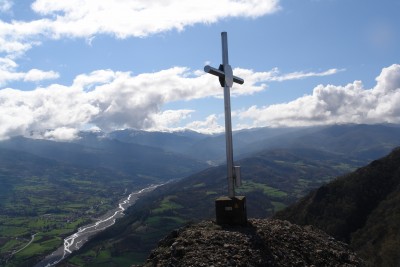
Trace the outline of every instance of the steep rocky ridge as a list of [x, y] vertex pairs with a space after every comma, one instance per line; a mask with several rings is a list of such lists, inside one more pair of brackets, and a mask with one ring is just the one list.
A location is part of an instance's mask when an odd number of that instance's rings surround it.
[[347, 175], [338, 178], [332, 182], [312, 192], [296, 204], [278, 213], [275, 218], [285, 219], [300, 225], [313, 225], [325, 231], [336, 238], [350, 243], [353, 248], [366, 260], [369, 266], [400, 267], [400, 148], [397, 148], [386, 157], [373, 161], [369, 165]]

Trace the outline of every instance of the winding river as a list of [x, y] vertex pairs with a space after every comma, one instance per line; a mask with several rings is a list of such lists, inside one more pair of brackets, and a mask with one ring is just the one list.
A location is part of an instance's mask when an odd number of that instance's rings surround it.
[[91, 237], [114, 224], [117, 218], [123, 217], [125, 209], [134, 204], [138, 200], [140, 196], [151, 191], [164, 184], [159, 184], [157, 185], [153, 185], [132, 193], [126, 198], [119, 203], [118, 207], [108, 212], [104, 215], [97, 219], [97, 222], [79, 228], [77, 232], [70, 236], [64, 239], [64, 245], [60, 247], [50, 255], [46, 256], [46, 258], [33, 267], [48, 267], [53, 266], [60, 262], [70, 254], [75, 251], [81, 248], [84, 243], [88, 241], [90, 237]]

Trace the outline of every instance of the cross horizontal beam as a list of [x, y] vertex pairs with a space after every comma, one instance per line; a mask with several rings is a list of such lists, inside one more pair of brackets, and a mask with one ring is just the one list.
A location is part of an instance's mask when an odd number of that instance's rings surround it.
[[[214, 68], [208, 65], [207, 64], [204, 68], [205, 73], [206, 72], [222, 78], [226, 76], [225, 75], [224, 71]], [[243, 79], [236, 76], [233, 76], [233, 82], [240, 84], [243, 84], [244, 82], [244, 80]]]

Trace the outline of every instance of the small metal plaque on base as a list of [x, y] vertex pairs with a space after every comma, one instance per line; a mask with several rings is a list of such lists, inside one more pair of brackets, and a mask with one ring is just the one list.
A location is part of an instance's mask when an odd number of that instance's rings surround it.
[[231, 198], [226, 196], [223, 196], [216, 199], [215, 203], [216, 211], [216, 220], [217, 224], [222, 225], [246, 225], [247, 222], [246, 200], [245, 196], [236, 196]]

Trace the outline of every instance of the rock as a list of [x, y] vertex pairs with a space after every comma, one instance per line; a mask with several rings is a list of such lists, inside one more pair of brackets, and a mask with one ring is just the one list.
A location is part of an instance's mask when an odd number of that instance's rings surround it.
[[344, 243], [335, 240], [323, 232], [314, 227], [301, 227], [285, 221], [265, 219], [251, 219], [246, 227], [222, 227], [210, 221], [206, 221], [188, 226], [174, 232], [159, 242], [158, 248], [153, 251], [143, 267], [155, 267], [174, 266], [178, 267], [197, 266], [212, 266], [216, 267], [229, 266], [272, 266], [276, 267], [291, 266], [343, 266], [347, 267], [356, 266], [364, 266], [363, 261]]

